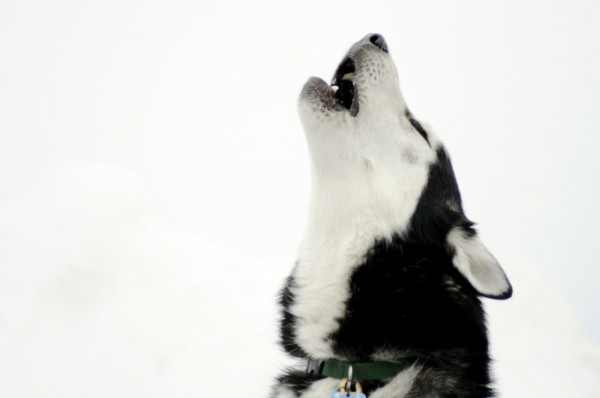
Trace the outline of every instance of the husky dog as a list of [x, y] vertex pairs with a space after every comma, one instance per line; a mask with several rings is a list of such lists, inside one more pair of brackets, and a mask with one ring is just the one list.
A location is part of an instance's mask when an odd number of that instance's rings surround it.
[[300, 361], [299, 369], [290, 369], [278, 378], [271, 395], [276, 398], [354, 396], [361, 392], [370, 398], [429, 397], [492, 397], [488, 345], [484, 313], [479, 296], [505, 300], [512, 295], [512, 288], [500, 265], [480, 240], [471, 222], [464, 214], [459, 191], [449, 157], [441, 142], [410, 113], [401, 94], [396, 69], [383, 36], [370, 34], [352, 46], [341, 62], [330, 86], [320, 78], [311, 77], [302, 90], [299, 101], [299, 112], [309, 148], [312, 170], [312, 188], [308, 224], [296, 264], [281, 293], [281, 339], [284, 349]]

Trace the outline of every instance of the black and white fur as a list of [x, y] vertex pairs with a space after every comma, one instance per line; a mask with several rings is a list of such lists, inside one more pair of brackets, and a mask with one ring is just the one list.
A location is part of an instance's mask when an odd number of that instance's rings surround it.
[[[354, 44], [342, 61], [331, 86], [319, 78], [309, 78], [300, 95], [299, 111], [307, 139], [312, 167], [312, 188], [308, 224], [297, 262], [281, 294], [282, 317], [281, 338], [286, 352], [299, 359], [335, 359], [354, 362], [418, 358], [414, 365], [391, 379], [361, 383], [368, 398], [431, 397], [489, 397], [494, 394], [490, 387], [488, 341], [480, 296], [502, 299], [510, 297], [512, 289], [500, 265], [479, 239], [472, 222], [466, 218], [450, 160], [441, 142], [412, 116], [402, 97], [395, 66], [382, 35], [372, 34]], [[327, 398], [337, 389], [339, 380], [307, 374], [300, 360], [298, 369], [291, 369], [279, 377], [271, 395], [277, 398]]]

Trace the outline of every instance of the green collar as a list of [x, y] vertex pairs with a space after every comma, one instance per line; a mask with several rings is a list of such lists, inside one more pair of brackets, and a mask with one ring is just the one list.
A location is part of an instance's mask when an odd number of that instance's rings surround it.
[[[392, 378], [415, 363], [416, 358], [404, 358], [392, 361], [380, 361], [357, 363], [350, 363], [333, 359], [321, 360], [309, 359], [307, 365], [306, 372], [312, 374], [317, 374], [333, 378], [340, 379], [349, 378], [359, 380], [378, 380]], [[352, 372], [350, 374], [350, 368], [352, 368]]]

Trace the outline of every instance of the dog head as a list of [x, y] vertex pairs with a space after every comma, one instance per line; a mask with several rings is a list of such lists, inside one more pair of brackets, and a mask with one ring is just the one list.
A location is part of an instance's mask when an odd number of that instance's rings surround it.
[[500, 265], [480, 241], [471, 223], [464, 215], [460, 195], [449, 158], [441, 142], [415, 119], [407, 107], [401, 92], [397, 71], [383, 36], [376, 34], [370, 34], [353, 45], [343, 58], [334, 75], [331, 85], [316, 77], [310, 78], [302, 89], [299, 102], [299, 113], [308, 143], [312, 169], [312, 196], [308, 233], [314, 240], [316, 235], [327, 240], [336, 235], [357, 236], [364, 241], [386, 239], [398, 234], [408, 239], [429, 245], [442, 245], [447, 251], [456, 267], [482, 295], [495, 298], [508, 298], [513, 290]]

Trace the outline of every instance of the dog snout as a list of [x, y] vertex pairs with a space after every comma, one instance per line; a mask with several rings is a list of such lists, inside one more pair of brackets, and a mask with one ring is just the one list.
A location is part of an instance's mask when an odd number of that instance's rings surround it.
[[374, 34], [370, 35], [369, 40], [370, 42], [378, 47], [383, 51], [387, 53], [388, 51], [388, 47], [386, 42], [384, 38], [381, 34]]

